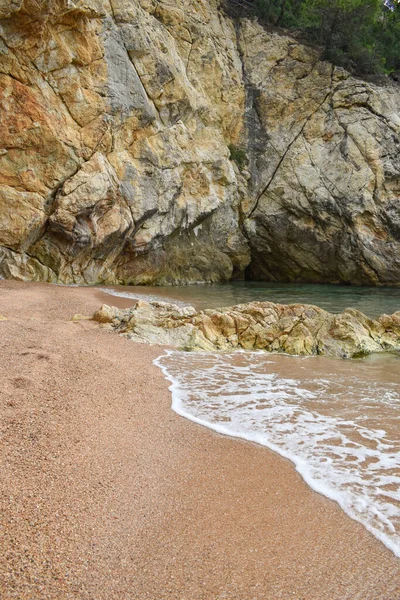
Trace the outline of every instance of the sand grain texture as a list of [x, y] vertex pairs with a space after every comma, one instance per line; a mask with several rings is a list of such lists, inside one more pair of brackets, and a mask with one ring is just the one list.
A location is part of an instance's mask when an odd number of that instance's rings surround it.
[[[400, 598], [400, 561], [362, 527], [345, 516], [336, 504], [311, 491], [296, 473], [291, 464], [262, 447], [221, 436], [176, 416], [170, 409], [169, 385], [151, 361], [162, 352], [162, 348], [136, 345], [88, 321], [70, 322], [73, 313], [92, 314], [105, 300], [103, 294], [95, 290], [0, 281], [0, 314], [8, 319], [0, 323], [1, 431], [1, 464], [0, 599], [173, 600], [270, 600], [291, 598], [309, 600], [396, 600]], [[121, 307], [130, 303], [115, 299]]]

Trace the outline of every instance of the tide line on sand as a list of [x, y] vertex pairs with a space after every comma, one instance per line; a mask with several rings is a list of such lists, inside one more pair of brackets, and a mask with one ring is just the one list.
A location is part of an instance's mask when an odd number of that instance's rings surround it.
[[[400, 522], [400, 511], [396, 504], [398, 498], [395, 493], [386, 494], [379, 488], [390, 483], [398, 489], [400, 478], [393, 475], [393, 470], [399, 467], [400, 443], [385, 441], [385, 430], [370, 430], [357, 422], [357, 416], [351, 419], [341, 418], [339, 402], [336, 416], [325, 416], [304, 406], [308, 399], [315, 403], [330, 395], [332, 401], [334, 394], [328, 390], [333, 381], [321, 380], [311, 376], [312, 385], [317, 387], [311, 393], [307, 386], [311, 381], [298, 381], [273, 374], [282, 359], [286, 363], [305, 360], [298, 357], [266, 357], [261, 353], [242, 353], [242, 365], [233, 365], [235, 354], [202, 354], [201, 358], [182, 352], [168, 350], [154, 361], [171, 384], [172, 408], [179, 415], [224, 435], [240, 438], [267, 447], [293, 463], [297, 471], [312, 489], [338, 503], [348, 516], [360, 523], [400, 558], [400, 536], [394, 524]], [[342, 384], [340, 397], [346, 395], [347, 405], [359, 406], [360, 414], [364, 411], [361, 399], [363, 395], [362, 384], [363, 364], [358, 363], [361, 379], [353, 378]], [[400, 405], [400, 397], [393, 388], [391, 399], [395, 421]], [[375, 401], [388, 399], [383, 386], [372, 391], [377, 397]], [[365, 439], [367, 443], [355, 442], [346, 433], [350, 429], [360, 440]], [[373, 459], [371, 470], [363, 464], [368, 459]], [[325, 377], [335, 378], [335, 374], [325, 373]], [[377, 449], [367, 446], [371, 440]], [[332, 367], [332, 362], [329, 358], [327, 363]]]

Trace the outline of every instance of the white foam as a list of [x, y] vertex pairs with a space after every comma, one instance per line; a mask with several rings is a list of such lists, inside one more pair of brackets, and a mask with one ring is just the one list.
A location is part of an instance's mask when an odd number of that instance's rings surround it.
[[[393, 378], [385, 383], [375, 383], [364, 376], [369, 366], [349, 362], [345, 377], [339, 378], [335, 372], [318, 377], [318, 362], [292, 357], [271, 357], [261, 353], [207, 354], [193, 354], [169, 350], [155, 361], [171, 384], [173, 410], [178, 414], [222, 434], [237, 437], [264, 445], [292, 461], [303, 478], [311, 488], [337, 502], [350, 517], [361, 523], [400, 558], [400, 439], [392, 439], [400, 414], [400, 387]], [[283, 364], [287, 373], [288, 360], [295, 374], [291, 377], [278, 374]], [[391, 436], [383, 426], [383, 422], [392, 432]]]
[[146, 294], [139, 292], [125, 292], [117, 291], [111, 288], [99, 288], [99, 290], [105, 293], [116, 297], [120, 297], [135, 300], [142, 300], [146, 302], [166, 302], [177, 305], [182, 307], [189, 306], [189, 304], [182, 301], [166, 297], [166, 296], [150, 294]]
[[88, 287], [92, 287], [88, 284], [77, 284], [73, 283], [67, 284], [56, 282], [54, 283], [50, 283], [50, 285], [52, 285], [60, 287], [81, 287], [85, 288]]

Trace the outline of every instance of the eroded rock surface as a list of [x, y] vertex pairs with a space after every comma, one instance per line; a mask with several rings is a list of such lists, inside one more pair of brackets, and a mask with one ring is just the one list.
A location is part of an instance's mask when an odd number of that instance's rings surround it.
[[[258, 23], [247, 20], [234, 23], [220, 10], [218, 0], [48, 0], [0, 0], [0, 276], [77, 283], [181, 283], [197, 281], [221, 281], [244, 276], [275, 280], [400, 284], [400, 93], [394, 88], [377, 88], [319, 60], [318, 53], [287, 37], [264, 31]], [[244, 150], [250, 163], [240, 170], [230, 157], [229, 145]]]
[[319, 60], [318, 53], [287, 38], [264, 32], [255, 24], [245, 21], [242, 26], [240, 40], [248, 86], [252, 91], [251, 109], [256, 126], [248, 128], [252, 190], [245, 226], [252, 250], [251, 277], [260, 279], [363, 284], [400, 283], [400, 95], [397, 88], [380, 88], [349, 76], [345, 71]]
[[370, 319], [358, 310], [347, 309], [338, 315], [331, 314], [315, 306], [298, 304], [292, 305], [281, 305], [268, 302], [256, 302], [215, 310], [196, 311], [193, 307], [179, 307], [170, 303], [137, 301], [130, 309], [119, 309], [104, 304], [94, 315], [93, 319], [136, 341], [170, 345], [184, 350], [207, 351], [226, 351], [238, 349], [254, 350], [261, 349], [270, 352], [282, 352], [294, 355], [328, 355], [345, 358], [357, 357], [376, 352], [400, 350], [400, 311], [390, 315], [383, 315], [376, 320]]
[[24, 0], [0, 6], [0, 108], [2, 117], [0, 128], [0, 271], [3, 276], [70, 282], [113, 281], [135, 283], [228, 280], [236, 271], [242, 273], [250, 258], [247, 242], [238, 225], [239, 199], [238, 184], [239, 176], [229, 158], [228, 143], [236, 141], [242, 130], [245, 95], [233, 23], [219, 15], [215, 2], [188, 2], [183, 0], [169, 4], [148, 1], [100, 0]]

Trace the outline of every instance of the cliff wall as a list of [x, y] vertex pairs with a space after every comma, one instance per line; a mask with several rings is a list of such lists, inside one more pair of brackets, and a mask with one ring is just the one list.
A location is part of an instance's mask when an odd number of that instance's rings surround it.
[[[219, 9], [217, 0], [40, 0], [0, 0], [0, 276], [80, 283], [182, 283], [198, 281], [221, 281], [244, 276], [272, 280], [311, 281], [382, 284], [400, 284], [400, 91], [363, 82], [319, 59], [318, 53], [289, 37], [266, 32], [256, 21], [234, 22]], [[248, 164], [237, 167], [227, 146], [244, 150]]]

